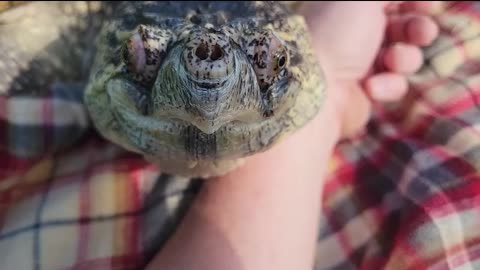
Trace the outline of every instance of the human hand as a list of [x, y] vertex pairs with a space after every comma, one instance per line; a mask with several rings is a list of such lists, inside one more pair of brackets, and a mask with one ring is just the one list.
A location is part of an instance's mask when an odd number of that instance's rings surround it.
[[[438, 27], [429, 15], [433, 12], [439, 3], [434, 1], [428, 2], [403, 1], [365, 2], [330, 2], [306, 2], [300, 9], [300, 13], [304, 15], [311, 31], [313, 45], [318, 54], [319, 60], [326, 74], [329, 90], [327, 101], [337, 115], [341, 130], [341, 137], [348, 137], [357, 133], [365, 126], [370, 115], [371, 105], [369, 98], [381, 102], [399, 100], [406, 92], [408, 87], [406, 76], [416, 71], [421, 67], [423, 59], [420, 47], [428, 45], [438, 36]], [[372, 69], [376, 62], [385, 68], [384, 70]]]
[[[419, 68], [422, 58], [418, 46], [430, 43], [438, 33], [431, 19], [423, 15], [411, 18], [406, 14], [387, 16], [385, 12], [386, 4], [375, 2], [315, 2], [305, 4], [303, 11], [310, 26], [315, 48], [326, 74], [330, 92], [324, 107], [315, 119], [270, 150], [248, 157], [244, 165], [224, 176], [205, 182], [192, 207], [162, 251], [151, 264], [149, 269], [172, 269], [187, 268], [193, 265], [200, 269], [311, 269], [314, 258], [321, 202], [323, 182], [332, 151], [340, 135], [347, 135], [363, 126], [369, 114], [369, 103], [366, 97], [367, 93], [378, 101], [399, 98], [406, 90], [405, 75]], [[421, 14], [426, 14], [425, 10], [429, 10], [430, 3], [406, 3], [396, 7], [405, 10], [413, 10]], [[387, 68], [386, 72], [369, 73], [377, 55]], [[380, 53], [387, 28], [391, 30], [384, 54]], [[402, 42], [407, 44], [399, 47], [390, 42]], [[419, 31], [414, 40], [409, 34], [414, 31]], [[392, 19], [391, 27], [387, 27], [387, 17]], [[403, 30], [408, 30], [408, 37], [402, 36]]]

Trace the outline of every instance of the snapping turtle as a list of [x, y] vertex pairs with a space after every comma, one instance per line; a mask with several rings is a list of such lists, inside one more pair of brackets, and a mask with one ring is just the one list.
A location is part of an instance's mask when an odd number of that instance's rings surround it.
[[0, 65], [0, 95], [23, 96], [45, 96], [53, 86], [67, 91], [74, 88], [82, 93], [84, 104], [94, 127], [103, 137], [160, 165], [163, 172], [186, 176], [211, 176], [223, 174], [239, 165], [244, 157], [264, 151], [308, 122], [318, 112], [324, 99], [325, 87], [322, 73], [310, 44], [306, 25], [302, 17], [294, 13], [291, 3], [273, 2], [200, 2], [160, 2], [34, 2], [10, 9], [0, 17]]

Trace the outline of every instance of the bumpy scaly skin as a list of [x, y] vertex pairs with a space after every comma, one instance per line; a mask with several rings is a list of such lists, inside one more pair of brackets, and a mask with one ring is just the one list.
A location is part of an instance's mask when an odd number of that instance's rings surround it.
[[159, 164], [164, 172], [188, 176], [210, 176], [224, 174], [239, 165], [244, 157], [268, 149], [287, 135], [301, 127], [317, 114], [324, 100], [325, 85], [310, 44], [309, 36], [303, 18], [292, 13], [279, 3], [271, 2], [133, 2], [123, 4], [115, 13], [116, 17], [106, 22], [97, 42], [97, 53], [85, 97], [85, 101], [95, 126], [102, 135], [125, 148], [143, 155], [148, 159]]

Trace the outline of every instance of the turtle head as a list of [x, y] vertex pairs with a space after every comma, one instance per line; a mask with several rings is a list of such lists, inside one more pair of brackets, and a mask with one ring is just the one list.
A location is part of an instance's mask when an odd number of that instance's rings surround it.
[[109, 83], [113, 93], [128, 83], [129, 92], [135, 92], [134, 88], [143, 87], [141, 98], [136, 102], [139, 112], [154, 118], [185, 122], [194, 126], [206, 134], [211, 134], [227, 124], [234, 122], [238, 124], [253, 124], [270, 118], [276, 113], [282, 113], [283, 96], [289, 88], [288, 64], [289, 56], [287, 48], [281, 39], [271, 30], [257, 29], [249, 36], [235, 28], [225, 27], [218, 29], [188, 25], [180, 34], [149, 26], [140, 25], [123, 43], [121, 56], [127, 72], [131, 77], [130, 81], [113, 81]]
[[[202, 25], [187, 19], [171, 24], [139, 24], [127, 31], [112, 27], [107, 28], [100, 38], [99, 52], [86, 95], [86, 102], [96, 127], [105, 136], [131, 150], [151, 156], [170, 157], [181, 160], [237, 158], [267, 149], [281, 136], [303, 124], [316, 113], [323, 93], [319, 70], [310, 62], [313, 58], [306, 40], [305, 24], [287, 17], [284, 22], [266, 23], [254, 18], [242, 18], [215, 26], [209, 23]], [[302, 101], [310, 104], [298, 104], [299, 97]], [[108, 36], [113, 34], [117, 39]], [[306, 62], [304, 56], [309, 56]]]

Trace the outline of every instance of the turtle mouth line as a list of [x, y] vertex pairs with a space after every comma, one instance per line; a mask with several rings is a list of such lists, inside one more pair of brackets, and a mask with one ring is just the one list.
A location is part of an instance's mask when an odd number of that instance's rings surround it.
[[192, 128], [197, 129], [201, 134], [212, 135], [226, 129], [245, 130], [245, 129], [250, 130], [253, 125], [237, 119], [216, 125], [213, 121], [205, 121], [200, 124], [190, 120], [179, 118], [175, 116], [166, 116], [160, 119], [152, 117], [140, 115], [135, 111], [127, 108], [119, 108], [115, 107], [113, 111], [113, 116], [125, 132], [128, 132], [131, 126], [126, 123], [141, 123], [140, 130], [155, 132], [163, 131], [169, 127], [172, 129], [179, 128], [185, 129], [186, 128]]
[[199, 88], [203, 89], [208, 90], [216, 88], [219, 88], [224, 86], [226, 82], [226, 80], [219, 82], [196, 82], [196, 84]]

